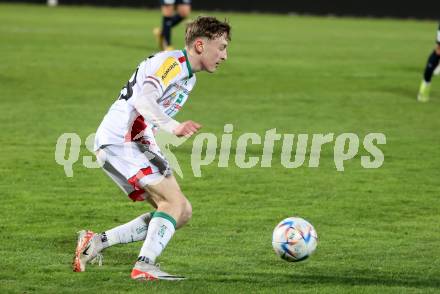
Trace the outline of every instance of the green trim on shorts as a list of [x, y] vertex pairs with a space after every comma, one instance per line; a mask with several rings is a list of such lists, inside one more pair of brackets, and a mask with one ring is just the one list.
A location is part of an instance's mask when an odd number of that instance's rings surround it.
[[169, 221], [173, 224], [174, 228], [176, 228], [176, 221], [173, 217], [166, 213], [161, 211], [156, 211], [152, 216], [152, 218], [159, 217], [163, 218]]

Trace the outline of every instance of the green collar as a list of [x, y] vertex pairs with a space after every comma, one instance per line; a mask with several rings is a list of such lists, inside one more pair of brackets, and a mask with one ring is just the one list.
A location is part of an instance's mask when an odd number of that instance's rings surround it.
[[185, 57], [186, 61], [186, 63], [189, 75], [189, 77], [190, 79], [193, 75], [192, 69], [188, 58], [186, 49], [183, 49], [182, 51]]

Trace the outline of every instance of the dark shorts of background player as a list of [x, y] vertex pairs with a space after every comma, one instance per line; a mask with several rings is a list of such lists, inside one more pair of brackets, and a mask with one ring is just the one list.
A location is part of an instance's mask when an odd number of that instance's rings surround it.
[[179, 5], [184, 4], [191, 5], [192, 0], [160, 0], [160, 4], [161, 6], [168, 5]]

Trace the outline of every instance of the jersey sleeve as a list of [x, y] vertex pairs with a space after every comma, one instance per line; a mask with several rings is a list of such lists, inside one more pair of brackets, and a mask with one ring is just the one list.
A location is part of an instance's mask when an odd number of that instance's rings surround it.
[[152, 83], [158, 90], [161, 97], [168, 87], [175, 82], [182, 79], [187, 78], [188, 74], [183, 66], [182, 59], [174, 55], [170, 54], [163, 53], [153, 57], [147, 65], [146, 72], [145, 83]]

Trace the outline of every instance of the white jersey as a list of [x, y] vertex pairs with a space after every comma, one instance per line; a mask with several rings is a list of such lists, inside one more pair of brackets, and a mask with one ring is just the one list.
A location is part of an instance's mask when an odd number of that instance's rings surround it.
[[131, 141], [141, 141], [146, 128], [154, 128], [153, 124], [145, 120], [134, 107], [136, 100], [141, 97], [142, 87], [147, 83], [154, 85], [160, 93], [160, 97], [157, 101], [161, 110], [168, 116], [173, 117], [182, 108], [195, 84], [196, 78], [191, 69], [185, 50], [177, 50], [161, 52], [149, 57], [140, 64], [125, 86], [121, 91], [120, 95], [110, 108], [100, 125], [96, 133], [94, 149], [98, 150], [101, 146], [113, 144], [119, 144]]

